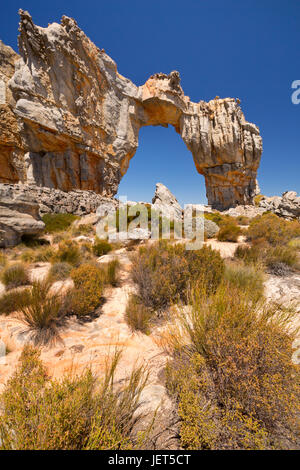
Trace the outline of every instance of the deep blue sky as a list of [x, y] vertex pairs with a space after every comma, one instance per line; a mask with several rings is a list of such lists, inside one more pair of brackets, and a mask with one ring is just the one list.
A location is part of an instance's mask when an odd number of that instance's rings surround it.
[[[119, 72], [140, 86], [155, 72], [169, 73], [173, 69], [180, 71], [184, 92], [194, 101], [209, 100], [217, 95], [221, 97], [239, 97], [247, 120], [260, 126], [264, 148], [259, 174], [259, 181], [262, 192], [267, 195], [279, 194], [288, 189], [300, 192], [299, 176], [300, 172], [300, 105], [293, 105], [291, 101], [291, 85], [294, 80], [300, 80], [299, 59], [300, 31], [300, 0], [156, 0], [149, 1], [137, 0], [53, 0], [49, 2], [18, 0], [1, 1], [0, 38], [17, 50], [18, 9], [23, 8], [30, 12], [36, 25], [45, 26], [54, 21], [59, 22], [63, 14], [74, 17], [79, 25], [98, 47], [103, 48], [117, 63]], [[204, 178], [196, 172], [192, 158], [180, 137], [173, 128], [147, 127], [141, 129], [139, 148], [121, 184], [119, 193], [135, 200], [151, 200], [156, 181], [164, 182], [175, 194], [181, 203], [206, 202]]]

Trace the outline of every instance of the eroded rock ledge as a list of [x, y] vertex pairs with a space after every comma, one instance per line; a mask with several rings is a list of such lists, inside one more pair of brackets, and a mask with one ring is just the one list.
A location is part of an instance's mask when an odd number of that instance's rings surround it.
[[[255, 194], [256, 176], [262, 152], [262, 141], [257, 126], [246, 121], [237, 100], [230, 98], [194, 103], [183, 93], [178, 72], [174, 71], [168, 75], [160, 73], [151, 76], [143, 86], [138, 87], [118, 73], [115, 62], [89, 40], [73, 19], [63, 16], [60, 24], [54, 23], [44, 28], [35, 25], [29, 13], [20, 10], [19, 57], [9, 48], [0, 43], [2, 85], [5, 89], [5, 98], [0, 105], [0, 182], [14, 182], [19, 181], [68, 191], [76, 189], [92, 190], [104, 196], [113, 196], [117, 191], [119, 183], [137, 149], [139, 131], [142, 126], [153, 125], [174, 126], [192, 153], [197, 171], [205, 177], [208, 203], [216, 208], [223, 209], [239, 204], [251, 204]], [[150, 163], [145, 161], [145, 170]]]

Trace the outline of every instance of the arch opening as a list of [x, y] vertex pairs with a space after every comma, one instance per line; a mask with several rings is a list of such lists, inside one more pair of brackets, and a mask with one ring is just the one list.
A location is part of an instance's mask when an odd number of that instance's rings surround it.
[[156, 182], [160, 182], [167, 186], [178, 200], [182, 207], [186, 204], [190, 203], [207, 204], [206, 191], [205, 186], [204, 177], [196, 171], [192, 155], [186, 146], [181, 136], [176, 131], [172, 125], [166, 126], [154, 126], [150, 125], [141, 128], [139, 132], [139, 145], [137, 150], [130, 162], [126, 174], [122, 177], [117, 194], [119, 196], [127, 196], [127, 200], [151, 202], [154, 195]]

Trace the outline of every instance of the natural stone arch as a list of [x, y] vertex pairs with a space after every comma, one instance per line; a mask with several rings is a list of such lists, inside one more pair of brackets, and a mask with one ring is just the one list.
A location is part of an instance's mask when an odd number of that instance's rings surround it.
[[237, 100], [230, 98], [194, 103], [183, 93], [178, 72], [154, 74], [143, 86], [138, 87], [118, 73], [115, 62], [102, 50], [98, 49], [85, 35], [74, 20], [64, 16], [60, 24], [54, 23], [45, 28], [35, 26], [29, 14], [21, 10], [19, 45], [21, 58], [9, 83], [15, 101], [12, 108], [19, 125], [24, 155], [24, 168], [19, 170], [20, 179], [27, 180], [27, 168], [32, 179], [37, 185], [55, 187], [68, 191], [76, 188], [93, 190], [104, 195], [113, 195], [117, 193], [119, 183], [137, 149], [139, 130], [142, 126], [155, 125], [172, 125], [181, 136], [193, 156], [197, 171], [205, 177], [208, 203], [220, 209], [239, 204], [252, 203], [256, 185], [256, 175], [262, 151], [262, 143], [258, 128], [245, 120]]

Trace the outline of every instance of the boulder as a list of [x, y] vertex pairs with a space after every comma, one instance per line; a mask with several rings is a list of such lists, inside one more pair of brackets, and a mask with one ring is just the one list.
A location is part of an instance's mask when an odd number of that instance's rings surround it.
[[274, 213], [279, 216], [283, 217], [289, 220], [294, 219], [300, 220], [300, 198], [295, 191], [285, 191], [281, 197], [277, 196], [269, 197], [264, 196], [261, 200], [259, 204], [259, 208], [261, 208], [265, 211], [270, 211]]
[[172, 220], [176, 219], [181, 221], [183, 211], [175, 196], [174, 196], [166, 186], [161, 183], [157, 183], [154, 197], [152, 200], [153, 208], [161, 212], [162, 216]]
[[148, 229], [136, 228], [128, 232], [123, 232], [111, 233], [109, 236], [109, 242], [126, 242], [134, 240], [139, 241], [146, 240], [150, 239], [151, 233]]
[[43, 232], [45, 225], [39, 217], [39, 205], [29, 200], [14, 200], [1, 198], [0, 201], [0, 247], [5, 248], [14, 246], [20, 243], [23, 235], [37, 235]]
[[215, 237], [219, 230], [218, 224], [201, 216], [196, 217], [198, 218], [192, 217], [194, 218], [188, 218], [184, 225], [185, 237], [188, 238], [193, 239], [196, 233], [202, 232], [207, 238], [211, 238]]

